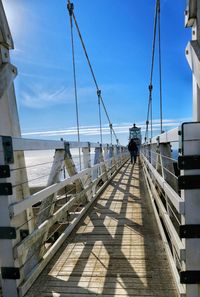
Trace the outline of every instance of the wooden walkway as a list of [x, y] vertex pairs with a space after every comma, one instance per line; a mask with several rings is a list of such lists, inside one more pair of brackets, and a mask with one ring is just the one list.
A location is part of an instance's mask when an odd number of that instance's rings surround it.
[[116, 296], [120, 297], [131, 296], [137, 297], [142, 296], [177, 297], [178, 295], [175, 288], [163, 246], [148, 198], [148, 194], [145, 185], [143, 174], [141, 169], [137, 164], [133, 167], [129, 162], [120, 171], [108, 187], [100, 197], [92, 209], [55, 256], [29, 291], [25, 297], [76, 297], [91, 297], [98, 296], [107, 297]]

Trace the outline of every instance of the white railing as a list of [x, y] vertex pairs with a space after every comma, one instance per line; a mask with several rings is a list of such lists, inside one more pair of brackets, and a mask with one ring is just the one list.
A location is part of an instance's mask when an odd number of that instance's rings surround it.
[[[193, 297], [200, 297], [199, 287], [200, 281], [200, 221], [200, 205], [199, 201], [200, 193], [200, 122], [186, 122], [177, 128], [153, 138], [151, 143], [143, 145], [141, 152], [141, 157], [147, 184], [158, 225], [167, 253], [180, 296]], [[174, 149], [176, 150], [176, 157], [174, 154]]]
[[[181, 196], [178, 187], [178, 177], [180, 173], [177, 167], [178, 161], [179, 137], [178, 128], [177, 128], [153, 138], [151, 142], [142, 146], [141, 151], [141, 158], [146, 181], [155, 215], [159, 229], [167, 254], [172, 270], [173, 274], [180, 296], [186, 296], [185, 286], [180, 283], [180, 278], [179, 273], [183, 268], [183, 263], [185, 260], [185, 246], [183, 241], [179, 235], [179, 230], [181, 223], [181, 217], [184, 216], [185, 210], [185, 201]], [[175, 150], [176, 154], [173, 154]]]
[[[48, 141], [5, 137], [1, 136], [0, 142], [0, 251], [3, 297], [9, 297], [24, 296], [27, 291], [67, 237], [85, 214], [100, 193], [108, 184], [112, 178], [129, 158], [129, 155], [126, 148], [121, 146], [100, 145], [99, 143], [80, 142], [82, 143], [59, 141]], [[37, 151], [40, 163], [25, 165], [24, 160], [28, 163], [29, 161], [26, 156], [26, 151]], [[75, 165], [81, 165], [76, 162], [79, 148], [81, 148], [81, 159], [82, 167], [81, 172], [77, 170]], [[41, 151], [45, 152], [45, 159], [49, 153], [54, 160], [41, 162]], [[46, 175], [46, 185], [36, 185]], [[30, 178], [35, 171], [38, 171], [39, 177]], [[44, 172], [47, 165], [49, 172]], [[34, 180], [34, 186], [30, 186]], [[74, 151], [74, 156], [70, 153]], [[27, 176], [27, 168], [29, 173]]]

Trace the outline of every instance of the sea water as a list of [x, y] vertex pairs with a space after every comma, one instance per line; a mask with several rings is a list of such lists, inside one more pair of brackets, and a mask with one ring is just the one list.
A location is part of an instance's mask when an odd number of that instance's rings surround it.
[[[51, 150], [48, 150], [44, 151], [29, 151], [25, 152], [25, 160], [27, 171], [28, 179], [28, 183], [30, 187], [39, 187], [47, 185], [48, 180], [53, 162], [55, 151]], [[81, 154], [81, 167], [80, 165], [80, 161], [78, 151], [77, 149], [74, 150], [72, 150], [72, 156], [77, 172], [81, 172], [79, 171], [83, 169], [83, 157]], [[64, 173], [64, 168], [63, 166], [60, 176], [61, 180], [65, 178], [63, 176], [68, 177], [68, 174], [66, 169]], [[94, 152], [92, 152], [91, 155], [91, 164], [93, 164], [94, 160]]]

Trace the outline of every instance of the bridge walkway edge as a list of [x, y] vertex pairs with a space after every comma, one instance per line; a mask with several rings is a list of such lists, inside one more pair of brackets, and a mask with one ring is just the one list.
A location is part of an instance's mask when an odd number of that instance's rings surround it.
[[130, 296], [139, 297], [143, 296], [176, 297], [178, 296], [169, 266], [163, 243], [160, 236], [148, 194], [142, 169], [140, 163], [133, 166], [128, 162], [121, 169], [97, 200], [80, 223], [47, 266], [25, 296], [28, 297], [74, 297], [99, 296], [106, 297], [117, 296], [123, 297]]

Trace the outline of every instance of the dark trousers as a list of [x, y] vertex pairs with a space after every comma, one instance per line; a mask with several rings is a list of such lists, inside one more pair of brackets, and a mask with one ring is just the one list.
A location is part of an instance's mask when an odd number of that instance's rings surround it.
[[137, 158], [137, 151], [130, 151], [131, 159], [131, 163], [133, 163], [133, 160], [135, 165]]

